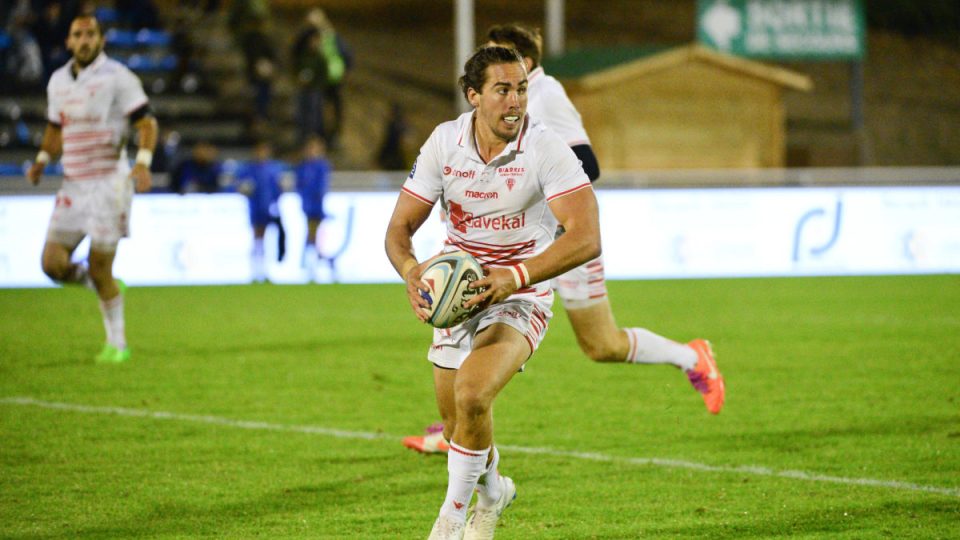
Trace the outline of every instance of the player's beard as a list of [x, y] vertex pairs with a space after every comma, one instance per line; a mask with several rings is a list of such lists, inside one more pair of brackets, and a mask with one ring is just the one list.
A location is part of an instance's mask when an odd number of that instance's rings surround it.
[[94, 61], [99, 55], [103, 48], [102, 42], [99, 43], [88, 48], [84, 47], [79, 48], [79, 50], [74, 53], [74, 58], [76, 63], [80, 68], [84, 68]]

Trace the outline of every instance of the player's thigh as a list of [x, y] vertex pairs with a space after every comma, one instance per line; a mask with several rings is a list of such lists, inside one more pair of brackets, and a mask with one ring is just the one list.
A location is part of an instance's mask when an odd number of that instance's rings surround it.
[[530, 346], [525, 336], [516, 329], [506, 324], [496, 323], [482, 330], [474, 339], [474, 344], [471, 352], [458, 370], [455, 391], [457, 395], [468, 394], [474, 399], [484, 402], [490, 402], [521, 368], [531, 354]]

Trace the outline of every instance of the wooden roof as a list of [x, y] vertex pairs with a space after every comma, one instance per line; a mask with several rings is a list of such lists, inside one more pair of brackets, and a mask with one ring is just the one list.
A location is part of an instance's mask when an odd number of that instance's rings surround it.
[[691, 44], [656, 53], [584, 75], [572, 81], [578, 87], [585, 90], [595, 90], [608, 86], [621, 84], [626, 81], [635, 79], [692, 62], [710, 64], [717, 68], [734, 72], [746, 77], [751, 77], [795, 90], [808, 91], [814, 88], [811, 79], [806, 75], [778, 67], [719, 52], [697, 44]]

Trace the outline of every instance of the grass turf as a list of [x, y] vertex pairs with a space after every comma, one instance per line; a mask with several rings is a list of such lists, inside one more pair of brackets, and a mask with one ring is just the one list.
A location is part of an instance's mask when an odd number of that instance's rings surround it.
[[[501, 521], [497, 538], [825, 538], [956, 538], [960, 536], [960, 282], [958, 276], [610, 282], [609, 288], [619, 324], [646, 327], [676, 340], [711, 338], [728, 385], [727, 406], [719, 417], [710, 416], [681, 373], [667, 366], [596, 365], [581, 356], [560, 305], [542, 348], [496, 400], [496, 437], [503, 449], [501, 471], [516, 479], [520, 496]], [[423, 359], [431, 331], [414, 320], [399, 286], [260, 286], [130, 289], [127, 299], [127, 333], [135, 355], [128, 364], [103, 366], [91, 363], [104, 338], [93, 294], [78, 288], [0, 291], [0, 538], [425, 538], [442, 499], [446, 483], [445, 458], [407, 452], [398, 441], [436, 419], [429, 364]], [[372, 434], [372, 439], [318, 433], [318, 427]]]

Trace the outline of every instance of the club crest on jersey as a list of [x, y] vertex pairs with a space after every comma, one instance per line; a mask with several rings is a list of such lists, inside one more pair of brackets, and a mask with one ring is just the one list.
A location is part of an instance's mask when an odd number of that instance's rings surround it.
[[512, 178], [507, 178], [506, 183], [507, 187], [509, 191], [513, 191], [512, 190], [516, 183], [516, 179]]

